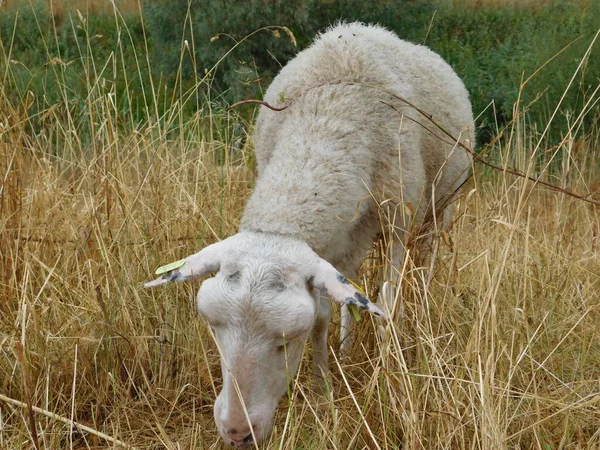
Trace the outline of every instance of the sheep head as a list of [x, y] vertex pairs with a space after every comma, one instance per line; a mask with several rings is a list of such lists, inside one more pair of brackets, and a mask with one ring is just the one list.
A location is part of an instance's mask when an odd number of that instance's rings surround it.
[[239, 448], [254, 446], [270, 434], [277, 404], [286, 391], [289, 382], [297, 373], [305, 342], [315, 322], [316, 304], [310, 290], [314, 288], [337, 302], [352, 304], [380, 316], [383, 312], [372, 303], [329, 263], [322, 259], [304, 242], [286, 237], [247, 232], [242, 232], [221, 242], [209, 246], [185, 259], [180, 267], [144, 285], [149, 288], [173, 281], [184, 281], [202, 277], [212, 272], [219, 273], [203, 282], [197, 295], [198, 309], [212, 329], [221, 358], [223, 385], [214, 405], [214, 417], [218, 429], [225, 442]]

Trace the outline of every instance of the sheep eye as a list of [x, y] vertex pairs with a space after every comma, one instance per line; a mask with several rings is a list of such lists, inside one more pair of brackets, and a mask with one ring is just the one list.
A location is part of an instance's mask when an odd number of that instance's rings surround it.
[[228, 275], [227, 276], [227, 281], [230, 283], [234, 284], [239, 282], [241, 275], [238, 269], [232, 273]]
[[281, 292], [285, 291], [286, 287], [284, 283], [280, 281], [276, 281], [278, 282], [273, 282], [270, 286], [271, 288], [277, 292]]
[[285, 344], [280, 345], [276, 346], [276, 351], [279, 353], [283, 353], [285, 350], [285, 346], [286, 348]]

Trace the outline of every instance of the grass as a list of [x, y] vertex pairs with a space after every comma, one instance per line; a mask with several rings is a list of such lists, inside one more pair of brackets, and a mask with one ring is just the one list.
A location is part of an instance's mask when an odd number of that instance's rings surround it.
[[[523, 7], [528, 8], [543, 7], [556, 0], [441, 0], [454, 6], [466, 6], [475, 8], [484, 7]], [[582, 5], [588, 4], [587, 0], [566, 0], [568, 3], [572, 3]]]
[[[101, 77], [91, 69], [83, 112], [71, 117], [69, 105], [74, 94], [55, 71], [62, 100], [37, 113], [26, 90], [14, 95], [10, 64], [5, 64], [0, 96], [0, 449], [25, 449], [45, 449], [117, 448], [114, 439], [142, 449], [224, 449], [213, 424], [212, 407], [221, 379], [217, 352], [203, 321], [196, 315], [193, 300], [198, 284], [178, 285], [157, 291], [142, 290], [141, 283], [151, 278], [155, 268], [236, 232], [237, 224], [254, 182], [252, 139], [239, 139], [238, 118], [207, 102], [210, 93], [199, 79], [196, 94], [183, 93], [166, 106], [164, 116], [149, 110], [144, 122], [123, 119], [110, 84], [100, 89]], [[265, 449], [357, 448], [406, 449], [584, 449], [600, 447], [600, 275], [599, 208], [513, 176], [475, 165], [472, 178], [462, 192], [452, 230], [441, 234], [430, 283], [427, 270], [407, 261], [398, 294], [402, 298], [403, 314], [389, 331], [390, 342], [379, 343], [374, 321], [364, 315], [350, 359], [338, 360], [338, 317], [331, 326], [332, 396], [328, 403], [311, 395], [308, 357], [278, 413], [274, 434]], [[560, 145], [544, 149], [542, 133], [528, 126], [528, 116], [515, 106], [515, 121], [486, 153], [500, 165], [513, 166], [565, 188], [600, 199], [600, 146], [597, 128], [577, 130], [584, 118], [575, 119]], [[375, 266], [387, 260], [365, 260], [366, 288], [374, 294]], [[189, 119], [180, 114], [186, 100], [205, 106]], [[596, 90], [587, 100], [589, 118], [598, 99]], [[156, 96], [161, 86], [144, 86], [146, 96]]]
[[[52, 8], [58, 14], [64, 14], [65, 11], [76, 11], [77, 9], [94, 13], [106, 12], [111, 10], [110, 0], [93, 1], [89, 0], [44, 0], [43, 2], [48, 8]], [[519, 5], [533, 6], [537, 5], [541, 6], [550, 2], [552, 0], [443, 0], [451, 3], [455, 5], [466, 5], [474, 7], [487, 6], [521, 6]], [[120, 10], [124, 12], [135, 12], [139, 9], [138, 0], [115, 0], [115, 3]], [[9, 9], [14, 9], [19, 7], [19, 0], [1, 0], [0, 6]], [[568, 0], [574, 2], [585, 3], [586, 0]]]
[[[45, 7], [52, 10], [57, 18], [62, 18], [68, 12], [74, 12], [78, 10], [92, 14], [111, 12], [113, 8], [111, 4], [111, 0], [20, 0], [0, 0], [0, 8], [4, 8], [7, 10], [15, 10], [23, 7], [23, 3], [33, 4], [40, 3]], [[114, 0], [115, 5], [124, 13], [138, 12], [139, 8], [139, 4], [138, 0]]]

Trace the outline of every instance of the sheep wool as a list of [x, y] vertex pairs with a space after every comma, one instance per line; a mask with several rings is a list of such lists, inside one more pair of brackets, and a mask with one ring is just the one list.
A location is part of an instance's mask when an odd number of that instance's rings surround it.
[[[265, 101], [276, 107], [289, 106], [283, 111], [274, 111], [262, 106], [256, 122], [255, 141], [259, 177], [242, 219], [240, 230], [293, 236], [308, 243], [320, 256], [351, 276], [381, 229], [376, 200], [392, 200], [394, 207], [409, 202], [420, 224], [433, 209], [441, 209], [466, 179], [472, 156], [410, 105], [430, 114], [437, 124], [468, 147], [474, 146], [474, 125], [468, 93], [459, 77], [441, 57], [427, 48], [401, 40], [393, 33], [379, 26], [349, 23], [334, 26], [320, 35], [310, 47], [301, 52], [280, 71], [266, 92]], [[408, 224], [398, 222], [398, 235], [402, 237]]]

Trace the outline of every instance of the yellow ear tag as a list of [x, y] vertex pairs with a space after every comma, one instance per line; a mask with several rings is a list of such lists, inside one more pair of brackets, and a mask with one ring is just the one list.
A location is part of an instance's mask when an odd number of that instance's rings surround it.
[[161, 275], [172, 271], [181, 267], [185, 264], [186, 261], [187, 260], [183, 259], [160, 267], [155, 271], [156, 276], [157, 275]]
[[[348, 308], [353, 318], [358, 323], [361, 319], [359, 313], [359, 308], [355, 305], [348, 305]], [[349, 279], [348, 280], [358, 291], [364, 295], [364, 292], [361, 287], [356, 284], [356, 283]]]
[[348, 304], [347, 306], [354, 320], [354, 321], [358, 322], [361, 320], [358, 309], [359, 309], [356, 305]]

